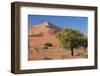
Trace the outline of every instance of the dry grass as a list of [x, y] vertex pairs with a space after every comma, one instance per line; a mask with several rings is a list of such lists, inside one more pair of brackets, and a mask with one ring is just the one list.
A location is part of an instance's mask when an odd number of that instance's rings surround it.
[[71, 51], [70, 50], [66, 50], [62, 48], [56, 48], [52, 47], [44, 50], [40, 49], [36, 50], [29, 50], [28, 56], [28, 60], [48, 60], [52, 59], [50, 60], [57, 59], [70, 59], [83, 58], [87, 58], [88, 57], [87, 54], [88, 56], [87, 49], [82, 48], [84, 47], [77, 48], [79, 49], [74, 49], [74, 56], [71, 55]]

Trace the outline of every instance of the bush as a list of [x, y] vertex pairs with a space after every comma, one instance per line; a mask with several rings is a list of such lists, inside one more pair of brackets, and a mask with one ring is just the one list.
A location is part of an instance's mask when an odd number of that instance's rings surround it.
[[47, 42], [45, 45], [45, 46], [50, 47], [54, 46], [52, 44]]
[[48, 47], [46, 46], [41, 49], [48, 49]]
[[43, 60], [52, 60], [52, 59], [48, 57], [44, 57]]

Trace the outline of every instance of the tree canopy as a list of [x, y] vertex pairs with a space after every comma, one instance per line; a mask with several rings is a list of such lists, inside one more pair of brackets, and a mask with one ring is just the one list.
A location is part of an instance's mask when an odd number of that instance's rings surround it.
[[[83, 42], [88, 40], [86, 39], [88, 38], [84, 37], [85, 36], [81, 33], [80, 32], [79, 30], [78, 30], [66, 27], [67, 28], [65, 28], [61, 31], [56, 33], [56, 37], [60, 40], [61, 43], [63, 48], [68, 49], [66, 48], [71, 49], [73, 55], [73, 48], [78, 48], [78, 46], [85, 45], [87, 46], [87, 42]], [[83, 45], [83, 43], [84, 43], [84, 44]]]

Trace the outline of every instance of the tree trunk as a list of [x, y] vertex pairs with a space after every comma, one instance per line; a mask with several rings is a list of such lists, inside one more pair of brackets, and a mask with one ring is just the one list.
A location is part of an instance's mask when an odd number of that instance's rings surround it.
[[71, 55], [74, 56], [74, 52], [72, 47], [71, 50]]

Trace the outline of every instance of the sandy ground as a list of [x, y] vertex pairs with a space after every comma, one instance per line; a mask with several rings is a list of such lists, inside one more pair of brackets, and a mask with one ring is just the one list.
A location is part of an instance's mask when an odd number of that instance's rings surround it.
[[40, 50], [29, 50], [28, 56], [28, 60], [48, 60], [61, 59], [71, 59], [82, 58], [86, 58], [88, 57], [87, 53], [88, 55], [87, 49], [85, 49], [82, 47], [81, 47], [78, 49], [74, 49], [74, 56], [71, 55], [71, 51], [70, 50], [66, 50], [61, 48], [54, 48], [52, 47], [44, 50], [38, 49]]

